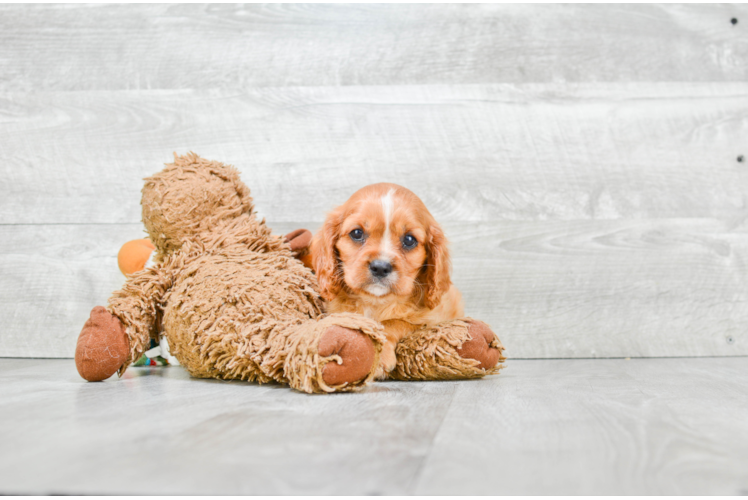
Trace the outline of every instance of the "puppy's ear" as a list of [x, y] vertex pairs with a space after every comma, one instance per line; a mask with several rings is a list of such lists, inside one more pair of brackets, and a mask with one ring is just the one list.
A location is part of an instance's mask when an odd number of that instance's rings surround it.
[[452, 283], [450, 276], [450, 258], [446, 238], [440, 226], [434, 222], [429, 228], [427, 246], [427, 256], [425, 266], [425, 294], [424, 298], [426, 307], [432, 309], [438, 306], [444, 293], [448, 291]]
[[314, 237], [311, 244], [312, 267], [317, 277], [321, 296], [326, 300], [330, 301], [334, 299], [343, 287], [343, 280], [342, 271], [339, 267], [339, 260], [335, 246], [339, 238], [339, 232], [343, 219], [342, 206], [328, 215], [323, 226]]

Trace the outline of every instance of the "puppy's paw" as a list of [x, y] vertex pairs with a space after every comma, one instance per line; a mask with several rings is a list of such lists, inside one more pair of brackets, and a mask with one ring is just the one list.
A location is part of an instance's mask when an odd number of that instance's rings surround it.
[[380, 361], [375, 376], [376, 380], [383, 380], [387, 379], [389, 373], [395, 368], [397, 361], [395, 351], [395, 344], [389, 341], [384, 343], [380, 357]]

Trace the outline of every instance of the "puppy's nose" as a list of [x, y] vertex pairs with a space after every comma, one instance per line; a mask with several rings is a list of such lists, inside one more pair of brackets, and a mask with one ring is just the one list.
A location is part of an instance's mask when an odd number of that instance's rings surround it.
[[392, 266], [389, 262], [382, 260], [373, 260], [369, 265], [370, 271], [373, 276], [379, 278], [383, 278], [392, 272]]

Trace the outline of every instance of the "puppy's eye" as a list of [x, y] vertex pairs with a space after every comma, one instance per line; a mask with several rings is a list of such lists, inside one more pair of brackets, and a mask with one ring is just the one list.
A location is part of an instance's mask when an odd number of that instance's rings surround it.
[[354, 241], [358, 242], [362, 242], [364, 239], [364, 233], [362, 229], [358, 228], [353, 230], [349, 233], [350, 238]]
[[418, 242], [415, 237], [410, 234], [406, 234], [402, 239], [402, 244], [405, 249], [409, 250], [414, 248], [417, 246]]

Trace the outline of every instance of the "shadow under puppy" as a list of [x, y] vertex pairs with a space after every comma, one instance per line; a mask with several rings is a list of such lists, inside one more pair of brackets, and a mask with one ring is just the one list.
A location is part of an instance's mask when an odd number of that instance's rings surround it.
[[367, 186], [354, 193], [349, 200], [332, 211], [311, 243], [311, 264], [317, 276], [320, 293], [326, 301], [326, 313], [357, 313], [380, 322], [385, 328], [386, 339], [376, 376], [380, 379], [392, 378], [417, 380], [479, 377], [499, 371], [503, 359], [503, 346], [487, 324], [464, 316], [463, 300], [460, 293], [451, 281], [449, 252], [443, 231], [421, 200], [407, 188], [389, 183], [380, 183]]

